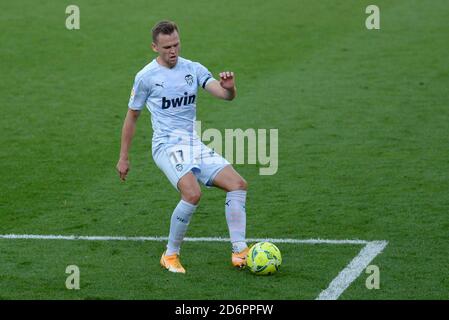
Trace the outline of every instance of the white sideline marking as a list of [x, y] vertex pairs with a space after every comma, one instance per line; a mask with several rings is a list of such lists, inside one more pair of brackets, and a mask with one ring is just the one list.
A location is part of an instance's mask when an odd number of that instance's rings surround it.
[[[246, 242], [256, 242], [267, 241], [275, 243], [312, 244], [348, 244], [365, 245], [359, 253], [332, 281], [327, 288], [320, 293], [316, 300], [336, 300], [351, 284], [363, 271], [376, 256], [381, 253], [388, 243], [387, 241], [345, 240], [313, 239], [287, 239], [265, 238], [249, 238]], [[0, 239], [28, 239], [51, 240], [76, 240], [99, 241], [167, 241], [169, 237], [147, 237], [99, 236], [54, 235], [11, 234], [0, 235]], [[186, 237], [183, 241], [198, 242], [229, 242], [230, 238], [212, 237]]]
[[[52, 240], [77, 240], [100, 241], [168, 241], [168, 237], [140, 237], [104, 236], [87, 236], [65, 235], [42, 235], [20, 234], [7, 234], [5, 235], [0, 235], [0, 239], [29, 239]], [[265, 238], [249, 238], [246, 242], [256, 242], [267, 241], [275, 243], [285, 243], [308, 244], [366, 244], [370, 242], [363, 240], [339, 240], [317, 239], [308, 239], [304, 240], [298, 239], [287, 239]], [[230, 238], [212, 237], [186, 237], [183, 241], [200, 242], [229, 242]]]
[[359, 253], [338, 275], [330, 284], [328, 288], [322, 291], [316, 299], [317, 300], [336, 300], [363, 271], [376, 256], [381, 253], [388, 243], [387, 241], [374, 241], [367, 243], [365, 247], [364, 246]]

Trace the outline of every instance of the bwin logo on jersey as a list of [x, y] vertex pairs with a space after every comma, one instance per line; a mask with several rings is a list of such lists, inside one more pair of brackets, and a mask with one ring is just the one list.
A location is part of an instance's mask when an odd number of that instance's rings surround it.
[[190, 74], [189, 74], [185, 76], [185, 79], [188, 85], [191, 86], [193, 83], [193, 76]]
[[194, 94], [189, 96], [187, 92], [184, 92], [184, 96], [182, 97], [175, 98], [171, 99], [165, 98], [167, 97], [162, 97], [162, 109], [167, 109], [171, 107], [175, 108], [176, 107], [189, 105], [195, 103], [196, 95]]

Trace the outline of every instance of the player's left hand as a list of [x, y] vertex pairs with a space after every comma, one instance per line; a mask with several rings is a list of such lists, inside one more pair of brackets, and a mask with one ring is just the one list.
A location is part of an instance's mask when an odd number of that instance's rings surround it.
[[225, 71], [227, 72], [222, 72], [219, 74], [220, 78], [220, 85], [225, 89], [229, 90], [233, 89], [235, 85], [234, 78], [234, 73], [229, 71]]

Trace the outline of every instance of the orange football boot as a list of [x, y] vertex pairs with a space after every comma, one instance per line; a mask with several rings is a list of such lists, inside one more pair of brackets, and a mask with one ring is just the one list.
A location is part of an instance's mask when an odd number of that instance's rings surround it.
[[179, 255], [177, 254], [169, 255], [165, 255], [165, 250], [163, 254], [162, 254], [160, 262], [161, 266], [168, 270], [168, 271], [176, 273], [186, 273], [185, 269], [183, 267], [180, 262]]
[[243, 268], [246, 266], [247, 262], [247, 256], [249, 249], [248, 247], [238, 253], [232, 253], [232, 265], [237, 268]]

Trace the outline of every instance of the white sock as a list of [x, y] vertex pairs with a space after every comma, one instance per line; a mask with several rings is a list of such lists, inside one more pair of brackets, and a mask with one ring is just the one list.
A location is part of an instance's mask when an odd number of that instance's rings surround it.
[[179, 254], [181, 245], [183, 241], [185, 235], [191, 218], [197, 206], [189, 203], [181, 199], [174, 211], [171, 218], [169, 238], [167, 246], [166, 255]]
[[232, 245], [233, 252], [240, 252], [248, 246], [245, 241], [246, 233], [246, 213], [245, 209], [246, 199], [246, 190], [238, 190], [236, 191], [232, 191], [227, 193], [226, 197], [225, 208], [226, 219], [228, 226], [230, 236]]

